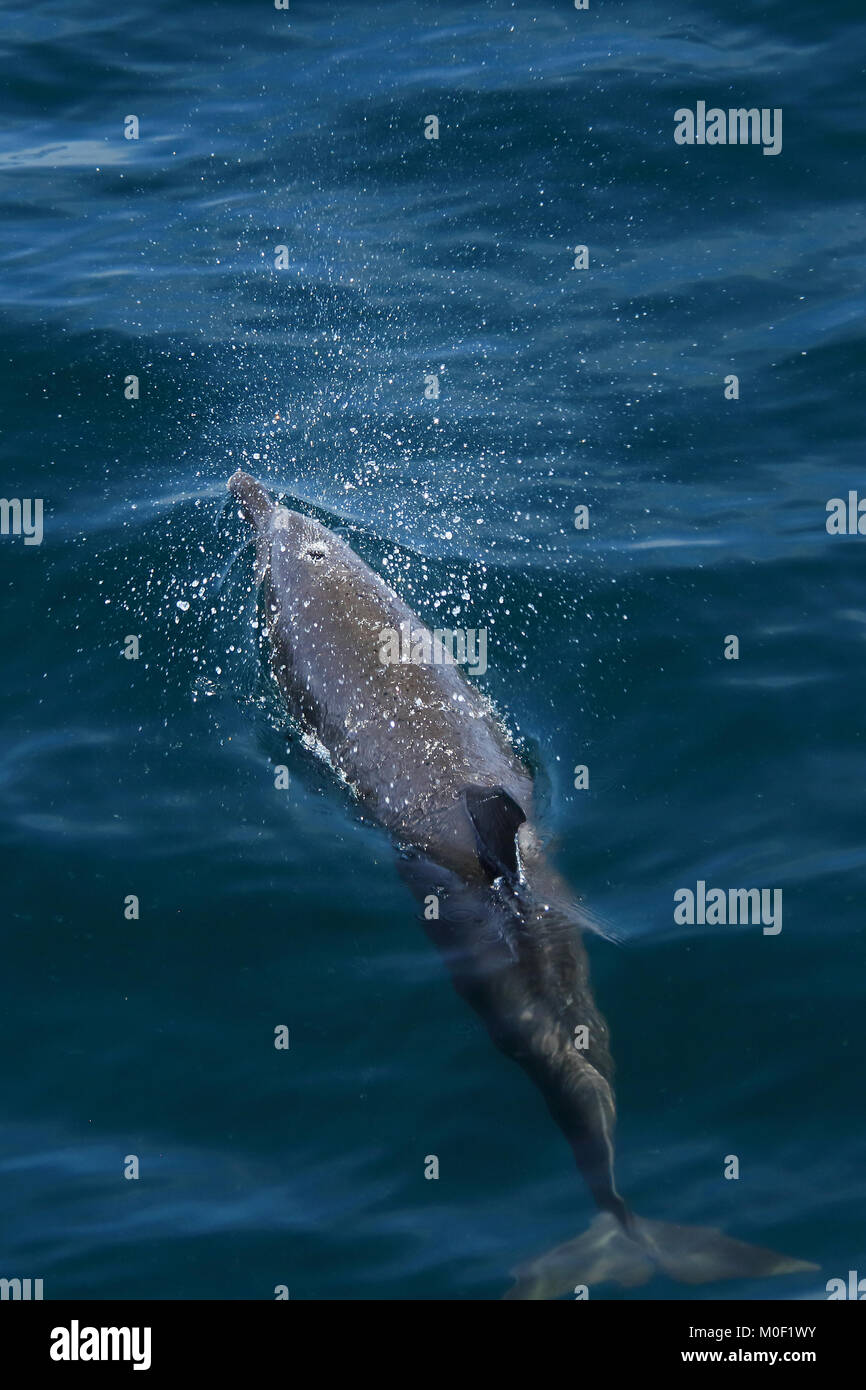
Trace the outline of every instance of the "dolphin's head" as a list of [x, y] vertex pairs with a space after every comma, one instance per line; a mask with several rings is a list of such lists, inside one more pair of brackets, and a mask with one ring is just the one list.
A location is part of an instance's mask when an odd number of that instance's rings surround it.
[[383, 583], [340, 536], [315, 519], [275, 503], [269, 492], [248, 474], [238, 471], [228, 482], [229, 491], [238, 499], [241, 514], [257, 531], [260, 578], [269, 571], [272, 590], [286, 609], [301, 618], [331, 602], [338, 605], [349, 592], [356, 595], [366, 587], [381, 588]]
[[272, 540], [287, 552], [301, 567], [323, 566], [333, 557], [342, 544], [337, 536], [315, 519], [282, 507], [277, 507], [274, 511], [271, 522]]
[[340, 536], [315, 519], [282, 507], [275, 507], [264, 538], [267, 549], [271, 589], [287, 612], [292, 609], [299, 617], [320, 616], [326, 607], [344, 611], [349, 594], [354, 602], [363, 591], [371, 587], [378, 589], [382, 582]]
[[240, 513], [255, 529], [261, 539], [267, 543], [276, 543], [280, 554], [285, 557], [287, 569], [298, 568], [302, 576], [310, 566], [321, 566], [348, 549], [343, 542], [326, 527], [314, 519], [276, 504], [267, 489], [249, 475], [239, 470], [229, 479], [228, 489], [239, 503]]

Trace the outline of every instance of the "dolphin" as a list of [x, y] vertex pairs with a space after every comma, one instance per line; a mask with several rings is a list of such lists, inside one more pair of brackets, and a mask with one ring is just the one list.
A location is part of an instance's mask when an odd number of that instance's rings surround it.
[[660, 1271], [686, 1284], [805, 1271], [814, 1265], [726, 1237], [720, 1231], [637, 1218], [617, 1189], [614, 1168], [615, 1105], [608, 1028], [592, 997], [583, 931], [600, 928], [546, 860], [536, 826], [532, 777], [488, 703], [454, 663], [382, 660], [384, 631], [426, 631], [433, 651], [435, 638], [397, 594], [341, 538], [316, 520], [278, 505], [259, 482], [238, 469], [227, 486], [256, 537], [256, 566], [270, 667], [291, 718], [399, 847], [401, 872], [418, 899], [439, 911], [424, 915], [424, 927], [444, 957], [457, 991], [481, 1017], [495, 1045], [522, 1067], [539, 1089], [600, 1212], [583, 1235], [512, 1271], [517, 1280], [505, 1298], [544, 1300], [605, 1279], [633, 1288]]

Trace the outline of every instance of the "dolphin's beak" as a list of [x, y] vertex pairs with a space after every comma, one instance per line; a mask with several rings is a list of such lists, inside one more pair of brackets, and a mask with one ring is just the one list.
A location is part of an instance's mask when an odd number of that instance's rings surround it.
[[245, 520], [260, 530], [272, 513], [275, 504], [267, 490], [248, 474], [239, 469], [229, 479], [227, 485], [228, 491], [239, 501]]

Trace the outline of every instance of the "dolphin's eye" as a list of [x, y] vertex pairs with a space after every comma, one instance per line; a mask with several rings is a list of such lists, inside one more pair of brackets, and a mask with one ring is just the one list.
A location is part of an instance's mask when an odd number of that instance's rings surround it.
[[326, 558], [327, 551], [323, 548], [319, 546], [310, 546], [304, 550], [301, 557], [314, 563], [322, 562]]

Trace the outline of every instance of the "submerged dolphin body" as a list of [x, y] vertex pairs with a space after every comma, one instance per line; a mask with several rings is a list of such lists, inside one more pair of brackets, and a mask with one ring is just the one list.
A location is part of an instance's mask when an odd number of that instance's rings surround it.
[[717, 1231], [642, 1220], [631, 1212], [616, 1188], [613, 1163], [615, 1111], [607, 1027], [592, 998], [580, 928], [591, 925], [543, 854], [533, 823], [533, 780], [485, 700], [454, 665], [381, 662], [381, 633], [408, 621], [414, 631], [423, 626], [405, 603], [343, 540], [315, 520], [276, 505], [262, 485], [238, 470], [227, 484], [256, 533], [257, 563], [272, 670], [291, 717], [325, 750], [332, 767], [401, 847], [403, 875], [420, 900], [436, 894], [440, 917], [423, 924], [446, 960], [457, 990], [480, 1015], [497, 1047], [521, 1065], [540, 1089], [601, 1212], [585, 1234], [517, 1270], [510, 1298], [551, 1298], [593, 1281], [613, 1279], [628, 1287], [645, 1282], [657, 1268], [687, 1283], [808, 1270], [814, 1266], [727, 1238]]

